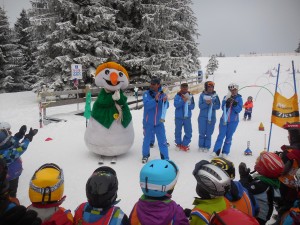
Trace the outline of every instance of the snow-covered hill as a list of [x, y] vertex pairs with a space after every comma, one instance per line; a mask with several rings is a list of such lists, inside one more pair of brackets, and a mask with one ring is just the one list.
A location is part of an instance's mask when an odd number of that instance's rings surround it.
[[[294, 60], [296, 71], [300, 69], [300, 56], [266, 56], [264, 57], [247, 57], [219, 58], [219, 69], [209, 79], [214, 80], [216, 84], [215, 89], [221, 98], [227, 94], [227, 86], [231, 81], [240, 84], [240, 93], [245, 101], [250, 94], [254, 99], [253, 121], [241, 121], [233, 138], [233, 143], [231, 149], [230, 158], [237, 166], [242, 161], [252, 168], [258, 155], [265, 147], [265, 137], [268, 142], [273, 95], [275, 88], [276, 77], [272, 77], [267, 71], [271, 71], [274, 76], [280, 62], [280, 72], [279, 89], [287, 98], [293, 94], [293, 88], [291, 69], [291, 61]], [[28, 190], [30, 179], [36, 169], [44, 163], [52, 162], [57, 164], [63, 168], [65, 176], [65, 192], [67, 198], [63, 205], [73, 211], [82, 202], [86, 200], [85, 193], [85, 185], [89, 176], [98, 166], [97, 155], [90, 153], [84, 144], [85, 118], [74, 115], [78, 105], [71, 105], [47, 109], [47, 115], [63, 118], [68, 122], [50, 124], [41, 129], [30, 145], [26, 153], [22, 156], [24, 169], [19, 185], [18, 196], [22, 204], [29, 205]], [[196, 194], [195, 190], [196, 184], [192, 171], [196, 162], [203, 159], [210, 159], [209, 153], [198, 152], [198, 130], [197, 119], [199, 112], [199, 107], [194, 108], [192, 120], [193, 128], [193, 134], [190, 153], [174, 151], [174, 113], [173, 100], [168, 108], [166, 125], [167, 137], [171, 145], [169, 150], [171, 159], [175, 161], [180, 169], [179, 179], [172, 197], [185, 208], [192, 207], [193, 198]], [[135, 134], [134, 145], [129, 153], [118, 158], [117, 164], [112, 166], [117, 172], [119, 183], [119, 190], [118, 194], [121, 201], [119, 205], [125, 212], [129, 214], [134, 204], [142, 193], [139, 186], [139, 173], [142, 166], [141, 159], [141, 150], [143, 138], [142, 131], [142, 120], [143, 110], [132, 111]], [[22, 92], [18, 93], [0, 94], [0, 121], [6, 121], [12, 124], [12, 130], [16, 132], [21, 125], [25, 124], [29, 127], [39, 128], [39, 113], [37, 96], [31, 92]], [[281, 145], [288, 143], [286, 131], [273, 125], [273, 130], [270, 147], [271, 151], [279, 150]], [[247, 146], [247, 141], [250, 141], [250, 148], [253, 152], [253, 156], [244, 156], [243, 152]], [[151, 150], [151, 159], [159, 158], [159, 152], [157, 146]], [[201, 64], [204, 69], [209, 58], [201, 58]], [[218, 134], [218, 121], [213, 138], [213, 144]], [[266, 131], [258, 131], [258, 126], [262, 122]], [[298, 91], [299, 89], [300, 73], [296, 73]], [[194, 97], [198, 104], [199, 94]], [[44, 141], [50, 136], [53, 141]], [[222, 116], [220, 109], [216, 117]], [[80, 109], [84, 109], [84, 104], [80, 104]], [[106, 164], [110, 166], [109, 159]]]

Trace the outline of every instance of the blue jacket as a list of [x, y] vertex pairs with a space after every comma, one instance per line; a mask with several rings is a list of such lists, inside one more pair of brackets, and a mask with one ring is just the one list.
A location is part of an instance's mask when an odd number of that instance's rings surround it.
[[211, 118], [212, 120], [216, 120], [216, 110], [220, 109], [220, 100], [218, 96], [215, 91], [211, 94], [207, 93], [208, 92], [203, 91], [200, 96], [199, 99], [199, 104], [200, 112], [199, 116], [207, 118], [208, 117], [208, 113], [209, 111], [210, 105], [206, 103], [206, 102], [204, 99], [205, 96], [210, 96], [212, 99], [212, 113]]
[[0, 150], [0, 157], [4, 159], [6, 162], [8, 166], [8, 179], [9, 181], [14, 179], [20, 176], [22, 172], [23, 168], [22, 167], [22, 162], [20, 158], [21, 155], [26, 151], [28, 146], [30, 142], [29, 139], [25, 138], [23, 140], [20, 144], [20, 140], [14, 136], [11, 140], [11, 144], [8, 148]]
[[236, 94], [238, 95], [231, 97], [235, 100], [236, 104], [237, 105], [232, 105], [229, 107], [226, 106], [226, 96], [223, 98], [222, 105], [223, 114], [222, 115], [221, 120], [224, 121], [224, 109], [226, 110], [226, 114], [228, 118], [227, 122], [239, 122], [239, 113], [242, 111], [243, 107], [243, 102], [242, 97], [240, 94]]
[[[185, 103], [183, 99], [183, 95], [179, 92], [175, 95], [174, 101], [175, 113], [175, 118], [179, 118], [184, 119], [184, 115]], [[188, 104], [188, 118], [191, 118], [192, 114], [192, 111], [195, 107], [194, 97], [188, 92], [190, 96], [190, 104]]]
[[[162, 100], [165, 95], [166, 94], [162, 93], [161, 94], [157, 103], [155, 97], [158, 92], [153, 91], [153, 90], [150, 89], [145, 92], [144, 91], [143, 98], [144, 111], [143, 120], [143, 126], [155, 126], [161, 123], [160, 121], [162, 113], [162, 108], [163, 100]], [[167, 107], [169, 107], [169, 102], [167, 102]]]

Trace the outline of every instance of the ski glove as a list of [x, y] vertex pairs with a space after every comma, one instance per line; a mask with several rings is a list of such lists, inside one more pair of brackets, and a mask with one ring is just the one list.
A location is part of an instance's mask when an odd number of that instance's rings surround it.
[[22, 125], [24, 126], [20, 126], [22, 127], [18, 130], [20, 131], [16, 133], [15, 136], [16, 138], [21, 139], [23, 138], [27, 130], [27, 129], [26, 125]]
[[120, 94], [119, 90], [116, 90], [112, 96], [112, 98], [114, 101], [118, 101], [120, 98]]
[[38, 129], [34, 129], [30, 128], [29, 133], [25, 135], [25, 139], [26, 138], [31, 142], [33, 138], [33, 136], [34, 136], [38, 133]]
[[248, 168], [247, 167], [245, 163], [243, 162], [242, 161], [239, 165], [239, 173], [241, 178], [244, 177], [248, 177], [250, 173], [250, 169]]
[[188, 208], [185, 208], [184, 210], [185, 216], [189, 218], [191, 214], [191, 212], [192, 210]]
[[42, 220], [41, 219], [37, 217], [37, 213], [35, 211], [31, 210], [26, 211], [26, 207], [22, 206], [16, 206], [4, 213], [2, 217], [2, 221], [1, 225], [40, 225], [42, 224]]
[[237, 104], [237, 103], [234, 99], [234, 98], [231, 97], [227, 99], [226, 102], [226, 107], [228, 108], [231, 106], [229, 105], [236, 106]]

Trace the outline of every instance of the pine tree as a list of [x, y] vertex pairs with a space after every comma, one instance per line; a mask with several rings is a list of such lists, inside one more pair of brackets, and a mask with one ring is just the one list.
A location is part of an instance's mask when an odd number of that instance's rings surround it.
[[24, 70], [23, 65], [24, 59], [21, 51], [15, 37], [15, 33], [9, 28], [9, 24], [6, 15], [5, 11], [0, 7], [0, 50], [1, 54], [0, 59], [1, 63], [0, 68], [0, 88], [2, 92], [9, 92], [27, 90], [29, 89], [29, 85], [25, 82], [22, 79], [24, 75]]
[[8, 42], [9, 26], [6, 14], [4, 10], [0, 7], [0, 92], [5, 92], [5, 85], [3, 85], [6, 81], [8, 79], [6, 76], [6, 65], [7, 61], [6, 58], [7, 50], [5, 47], [5, 46]]
[[44, 43], [40, 45], [38, 59], [40, 70], [39, 74], [41, 77], [40, 81], [35, 85], [38, 87], [44, 84], [51, 88], [58, 90], [68, 88], [72, 88], [73, 84], [70, 80], [71, 74], [71, 64], [82, 64], [84, 71], [84, 76], [86, 76], [89, 70], [93, 70], [100, 64], [108, 59], [119, 60], [120, 49], [122, 38], [118, 34], [115, 22], [115, 14], [117, 13], [115, 1], [111, 0], [96, 1], [92, 4], [88, 1], [76, 1], [76, 3], [72, 1], [57, 1], [52, 5], [55, 6], [59, 21], [55, 25], [56, 28], [47, 36]]
[[120, 10], [123, 20], [119, 20], [118, 27], [127, 27], [123, 31], [125, 38], [122, 49], [124, 54], [123, 59], [127, 68], [144, 68], [146, 74], [157, 75], [166, 78], [171, 75], [176, 75], [177, 72], [190, 73], [198, 70], [199, 66], [198, 58], [199, 54], [194, 38], [197, 33], [195, 28], [196, 20], [190, 7], [191, 1], [187, 0], [175, 0], [171, 1], [167, 0], [130, 0], [125, 2]]
[[35, 65], [35, 59], [32, 52], [33, 51], [32, 42], [32, 37], [30, 31], [31, 26], [30, 23], [29, 19], [25, 10], [23, 9], [20, 14], [20, 17], [19, 17], [14, 25], [14, 30], [16, 34], [17, 42], [18, 45], [23, 58], [21, 66], [24, 68], [26, 74], [23, 78], [23, 81], [24, 80], [30, 84], [31, 84], [35, 83], [38, 79], [39, 78], [35, 75], [37, 71], [32, 68], [37, 68], [33, 65]]
[[217, 70], [218, 66], [218, 62], [215, 56], [216, 55], [212, 55], [208, 62], [207, 66], [206, 67], [206, 76], [211, 75], [213, 75], [216, 70]]
[[298, 47], [295, 51], [296, 53], [300, 53], [300, 43], [299, 41]]

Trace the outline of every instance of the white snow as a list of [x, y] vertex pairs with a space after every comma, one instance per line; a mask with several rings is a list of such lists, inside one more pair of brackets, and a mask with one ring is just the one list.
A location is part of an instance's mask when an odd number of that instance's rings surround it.
[[[280, 72], [279, 89], [282, 94], [289, 98], [293, 93], [293, 83], [291, 71], [292, 65], [290, 61], [294, 60], [296, 72], [300, 67], [300, 56], [262, 56], [260, 57], [247, 57], [219, 58], [219, 67], [214, 76], [210, 76], [208, 80], [214, 80], [216, 84], [215, 88], [221, 99], [227, 94], [227, 85], [231, 82], [239, 83], [240, 93], [245, 101], [249, 95], [253, 96], [254, 106], [252, 121], [241, 121], [233, 137], [233, 142], [229, 159], [233, 161], [237, 169], [239, 163], [243, 161], [252, 169], [256, 158], [265, 147], [265, 137], [268, 143], [272, 103], [275, 87], [276, 77], [270, 77], [266, 72], [270, 69], [274, 75], [280, 62]], [[46, 109], [48, 115], [64, 119], [68, 122], [53, 123], [43, 127], [34, 138], [27, 151], [22, 157], [24, 170], [20, 178], [18, 193], [18, 197], [21, 203], [26, 206], [30, 204], [28, 193], [29, 181], [35, 170], [45, 163], [55, 163], [63, 168], [65, 177], [65, 190], [66, 200], [63, 204], [64, 208], [69, 208], [73, 212], [80, 203], [86, 201], [85, 186], [87, 179], [98, 166], [98, 156], [88, 151], [84, 143], [85, 118], [73, 114], [77, 109], [77, 104]], [[192, 173], [195, 163], [203, 159], [210, 160], [209, 153], [198, 152], [198, 128], [197, 119], [199, 111], [198, 104], [193, 113], [192, 119], [193, 127], [193, 134], [190, 153], [174, 151], [174, 108], [172, 100], [167, 113], [166, 127], [167, 137], [171, 145], [169, 151], [170, 157], [178, 166], [180, 170], [179, 179], [173, 193], [173, 199], [184, 208], [191, 208], [193, 199], [196, 195], [195, 189], [196, 183]], [[119, 188], [118, 195], [121, 200], [119, 206], [129, 215], [134, 204], [142, 194], [139, 184], [139, 172], [143, 165], [141, 161], [141, 151], [143, 138], [142, 123], [143, 110], [132, 110], [133, 121], [135, 132], [135, 139], [132, 149], [126, 154], [119, 157], [117, 164], [111, 166], [109, 158], [104, 164], [110, 166], [116, 170], [119, 181]], [[0, 94], [0, 121], [8, 121], [12, 126], [13, 133], [17, 132], [20, 126], [25, 124], [29, 127], [39, 128], [38, 96], [32, 92]], [[270, 151], [280, 150], [281, 145], [288, 144], [287, 132], [273, 124]], [[247, 141], [250, 141], [250, 148], [253, 152], [253, 156], [244, 156], [243, 152], [247, 147]], [[156, 142], [155, 148], [151, 150], [151, 159], [160, 158]], [[218, 134], [218, 127], [221, 110], [217, 114], [218, 119], [213, 137], [213, 146]], [[299, 94], [300, 73], [296, 73], [297, 89]], [[200, 58], [203, 69], [205, 67], [209, 58]], [[257, 131], [261, 121], [265, 127], [265, 131]], [[45, 141], [47, 137], [52, 137], [53, 141]], [[199, 94], [194, 96], [197, 105]], [[79, 108], [84, 110], [84, 104], [80, 104]], [[266, 88], [254, 87], [257, 85], [263, 86]], [[238, 170], [236, 178], [239, 179]], [[242, 118], [243, 112], [241, 112], [240, 119]], [[101, 137], [104, 142], [106, 137]]]

